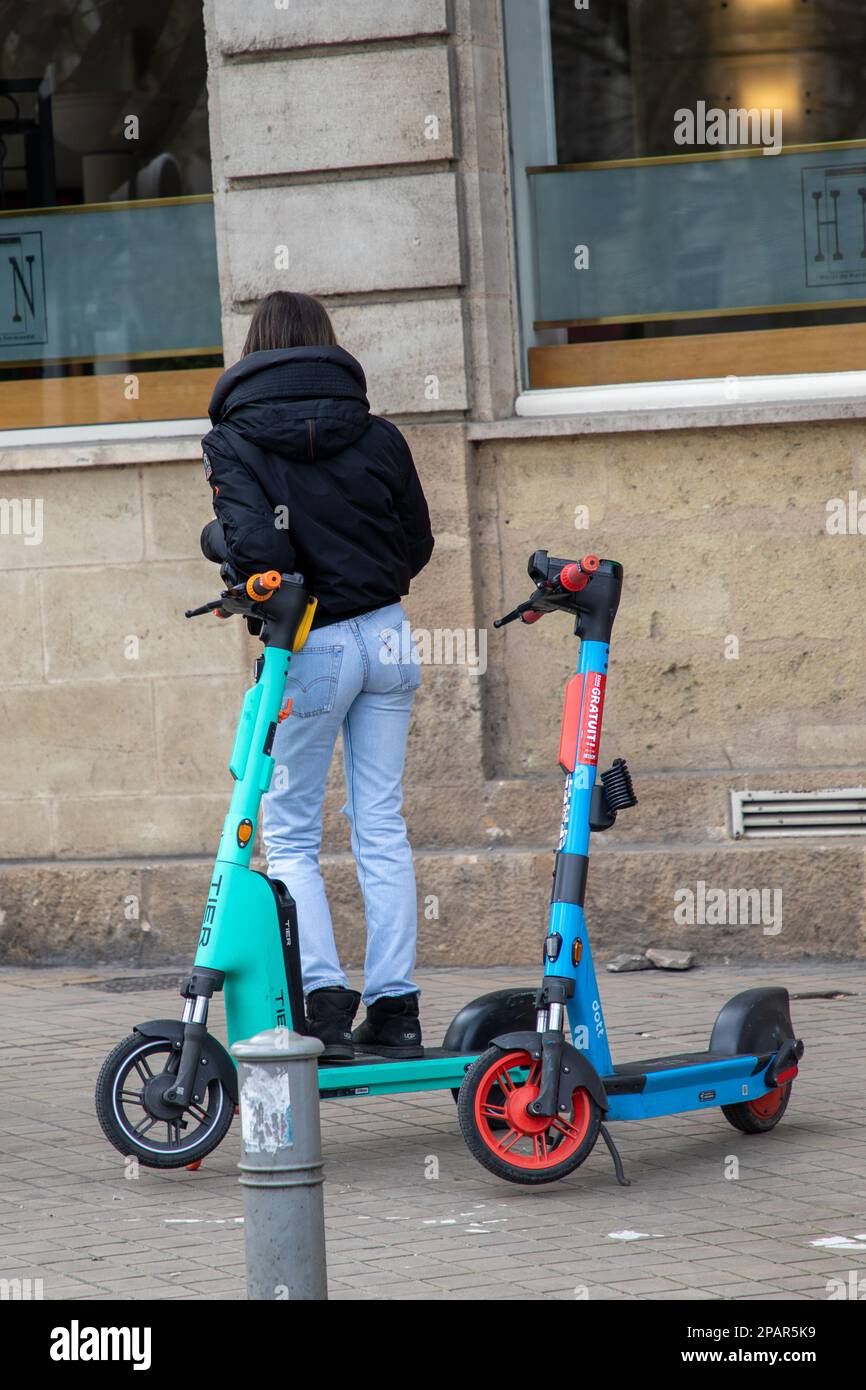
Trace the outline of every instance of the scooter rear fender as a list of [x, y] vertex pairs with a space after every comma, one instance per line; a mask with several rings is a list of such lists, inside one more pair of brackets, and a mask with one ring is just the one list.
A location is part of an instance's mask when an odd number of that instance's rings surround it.
[[478, 1053], [486, 1049], [494, 1037], [505, 1031], [532, 1029], [537, 1016], [537, 990], [512, 988], [494, 991], [476, 998], [465, 1005], [453, 1019], [445, 1035], [443, 1046], [444, 1050], [466, 1054]]
[[794, 1073], [804, 1052], [804, 1043], [796, 1037], [791, 1018], [789, 993], [784, 987], [757, 987], [738, 994], [724, 1004], [717, 1018], [711, 1035], [709, 1047], [710, 1052], [727, 1053], [731, 1055], [753, 1053], [759, 1057], [773, 1056], [765, 1074], [767, 1087], [778, 1085], [778, 1076], [793, 1067]]

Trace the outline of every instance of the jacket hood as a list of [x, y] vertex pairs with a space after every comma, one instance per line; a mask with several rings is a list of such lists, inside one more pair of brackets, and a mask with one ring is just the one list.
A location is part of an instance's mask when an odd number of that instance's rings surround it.
[[225, 425], [262, 449], [293, 459], [312, 461], [333, 456], [355, 443], [367, 428], [371, 416], [364, 373], [359, 363], [340, 347], [309, 347], [250, 353], [222, 375], [216, 385], [208, 410], [213, 426]]

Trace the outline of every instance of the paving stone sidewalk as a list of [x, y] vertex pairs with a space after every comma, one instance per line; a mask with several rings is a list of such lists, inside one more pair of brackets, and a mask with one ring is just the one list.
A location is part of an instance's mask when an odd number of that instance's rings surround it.
[[[793, 1019], [808, 1048], [787, 1115], [774, 1134], [741, 1136], [715, 1111], [615, 1127], [631, 1188], [619, 1189], [602, 1144], [578, 1172], [560, 1183], [534, 1191], [502, 1183], [477, 1166], [462, 1143], [450, 1094], [332, 1101], [323, 1107], [330, 1292], [333, 1299], [418, 1300], [653, 1299], [824, 1300], [829, 1280], [857, 1278], [866, 1292], [866, 963], [710, 968], [682, 975], [657, 972], [603, 978], [614, 1055], [620, 1060], [706, 1046], [718, 1005], [735, 992], [763, 982], [786, 984], [795, 996]], [[92, 1109], [93, 1082], [105, 1053], [137, 1020], [177, 1014], [176, 972], [143, 972], [131, 991], [105, 989], [120, 971], [0, 970], [0, 1090], [0, 1277], [42, 1279], [45, 1300], [244, 1298], [242, 1202], [237, 1180], [238, 1125], [197, 1173], [141, 1171], [136, 1181], [125, 1179], [123, 1161], [103, 1140]], [[424, 1022], [428, 1039], [436, 1044], [460, 1003], [490, 989], [534, 982], [531, 969], [422, 971]], [[739, 1179], [726, 1177], [732, 1155], [739, 1160]], [[851, 992], [839, 1000], [813, 997], [835, 990]], [[814, 1242], [848, 1238], [848, 1248]]]

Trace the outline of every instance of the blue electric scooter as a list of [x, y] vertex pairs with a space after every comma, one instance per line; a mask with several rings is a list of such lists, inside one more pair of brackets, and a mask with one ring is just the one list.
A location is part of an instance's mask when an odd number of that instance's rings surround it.
[[562, 611], [575, 617], [575, 633], [581, 640], [578, 671], [567, 686], [558, 758], [566, 779], [559, 845], [556, 854], [543, 975], [534, 1030], [502, 1034], [470, 1067], [459, 1093], [459, 1120], [468, 1148], [488, 1170], [510, 1181], [534, 1185], [557, 1180], [583, 1163], [601, 1134], [613, 1158], [619, 1182], [627, 1182], [605, 1122], [646, 1118], [695, 1110], [720, 1108], [731, 1124], [747, 1134], [769, 1131], [782, 1119], [805, 1045], [793, 1035], [787, 990], [780, 987], [754, 988], [729, 999], [717, 1017], [707, 1051], [613, 1064], [587, 932], [584, 903], [591, 832], [608, 831], [619, 812], [637, 804], [626, 761], [619, 759], [596, 780], [611, 633], [621, 596], [622, 566], [590, 555], [577, 565], [535, 552], [528, 571], [537, 584], [533, 596], [494, 626], [520, 620], [530, 624], [547, 612]]

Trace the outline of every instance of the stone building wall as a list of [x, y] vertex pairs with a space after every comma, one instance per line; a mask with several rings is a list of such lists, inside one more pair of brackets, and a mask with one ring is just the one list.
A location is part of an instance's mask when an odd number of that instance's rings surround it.
[[[538, 546], [569, 555], [597, 549], [626, 565], [626, 586], [614, 642], [603, 759], [629, 757], [641, 803], [595, 846], [589, 893], [593, 935], [603, 953], [625, 945], [690, 944], [711, 955], [864, 954], [864, 842], [852, 839], [735, 843], [726, 820], [731, 788], [818, 788], [862, 782], [866, 743], [861, 541], [825, 531], [826, 500], [865, 485], [861, 421], [785, 419], [732, 409], [710, 429], [656, 417], [592, 424], [580, 417], [538, 422], [512, 419], [518, 376], [499, 6], [489, 0], [328, 0], [280, 9], [269, 0], [206, 0], [212, 150], [227, 362], [236, 359], [254, 303], [269, 289], [292, 286], [323, 297], [343, 341], [366, 365], [374, 408], [399, 420], [411, 443], [431, 506], [438, 548], [407, 603], [416, 627], [487, 641], [485, 673], [448, 660], [426, 667], [410, 739], [405, 805], [417, 861], [424, 963], [536, 963], [543, 933], [562, 783], [555, 765], [563, 687], [577, 650], [564, 620], [494, 633], [491, 620], [527, 595], [526, 556]], [[209, 511], [197, 437], [7, 449], [0, 460], [0, 498], [42, 498], [45, 536], [38, 547], [13, 534], [0, 536], [0, 569], [7, 599], [0, 668], [0, 959], [164, 962], [190, 958], [227, 792], [227, 751], [254, 648], [240, 628], [183, 622], [183, 609], [213, 595], [214, 571], [198, 555], [198, 532]], [[697, 883], [784, 891], [784, 931], [683, 929], [673, 921], [674, 893]], [[364, 928], [335, 763], [326, 805], [325, 870], [347, 958], [361, 960]], [[587, 508], [588, 529], [575, 528], [576, 508]]]

